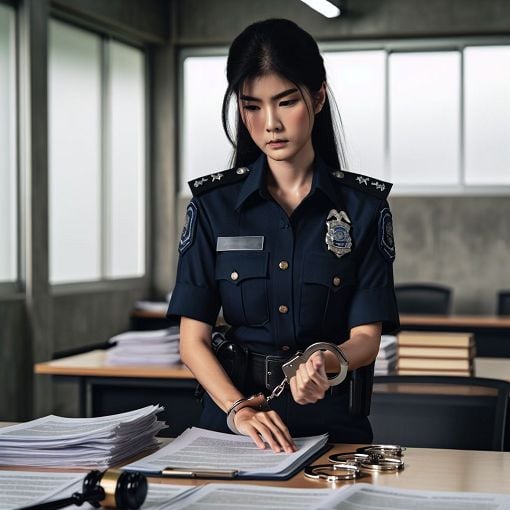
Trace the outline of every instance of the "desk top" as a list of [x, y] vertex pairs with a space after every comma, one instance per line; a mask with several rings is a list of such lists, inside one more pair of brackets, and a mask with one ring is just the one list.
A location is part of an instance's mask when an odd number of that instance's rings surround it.
[[[504, 493], [510, 494], [510, 452], [475, 451], [436, 449], [410, 448], [406, 451], [404, 458], [406, 465], [405, 469], [398, 473], [376, 473], [362, 477], [357, 481], [361, 483], [373, 483], [377, 485], [400, 488], [401, 489]], [[298, 488], [333, 488], [357, 482], [346, 481], [333, 484], [323, 481], [308, 480], [301, 471], [288, 481], [249, 481], [243, 480], [242, 483]], [[335, 446], [312, 464], [328, 463], [328, 456], [334, 453], [353, 452], [359, 445], [339, 445]], [[219, 480], [179, 480], [170, 478], [151, 478], [151, 481], [162, 483], [175, 483], [185, 485], [198, 485], [217, 482]]]
[[106, 350], [94, 350], [86, 353], [45, 362], [35, 364], [34, 369], [34, 373], [39, 374], [78, 376], [117, 377], [150, 378], [161, 378], [194, 379], [193, 375], [183, 364], [169, 365], [108, 365], [106, 362]]
[[[101, 377], [161, 378], [193, 379], [193, 374], [183, 365], [128, 365], [118, 366], [107, 365], [105, 361], [107, 351], [101, 350], [94, 350], [89, 352], [56, 360], [34, 364], [34, 373], [39, 374], [78, 377], [82, 376]], [[510, 359], [502, 358], [475, 358], [475, 373], [479, 377], [497, 378], [510, 381]]]
[[454, 315], [450, 316], [430, 315], [414, 315], [400, 314], [400, 323], [403, 330], [407, 326], [424, 326], [469, 327], [506, 328], [510, 328], [510, 316], [503, 317], [501, 316], [475, 315]]
[[[405, 453], [404, 459], [406, 466], [403, 471], [396, 473], [376, 473], [361, 477], [358, 482], [403, 489], [469, 492], [502, 493], [510, 494], [510, 452], [475, 451], [415, 448], [409, 448]], [[268, 485], [291, 488], [338, 488], [346, 484], [357, 483], [352, 481], [332, 483], [307, 479], [301, 471], [288, 481], [265, 481], [243, 480], [238, 482], [257, 485]], [[189, 480], [170, 478], [151, 478], [150, 482], [193, 486], [211, 483], [239, 483], [236, 481], [212, 480]], [[328, 456], [334, 453], [353, 452], [359, 445], [336, 444], [312, 464], [328, 463]], [[63, 471], [53, 468], [14, 468], [2, 467], [1, 469], [11, 469], [29, 471]], [[66, 472], [88, 472], [83, 469], [67, 469]]]

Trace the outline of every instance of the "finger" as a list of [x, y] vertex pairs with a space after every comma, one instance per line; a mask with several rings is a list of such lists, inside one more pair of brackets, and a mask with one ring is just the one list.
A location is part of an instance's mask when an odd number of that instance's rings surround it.
[[287, 453], [291, 453], [297, 450], [297, 448], [287, 427], [279, 415], [275, 411], [271, 411], [267, 413], [267, 419], [272, 421], [277, 428], [273, 432], [279, 442]]
[[280, 453], [283, 447], [279, 443], [276, 438], [271, 429], [264, 423], [262, 421], [265, 417], [257, 417], [257, 419], [253, 420], [252, 423], [253, 426], [275, 453]]

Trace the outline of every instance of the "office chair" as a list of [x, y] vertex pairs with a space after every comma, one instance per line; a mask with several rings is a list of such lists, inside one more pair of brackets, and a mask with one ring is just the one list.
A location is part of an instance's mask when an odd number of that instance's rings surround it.
[[403, 284], [395, 285], [395, 290], [398, 307], [400, 313], [408, 314], [439, 315], [449, 315], [451, 311], [452, 296], [453, 292], [450, 287], [434, 284], [425, 284], [413, 283], [411, 284]]
[[500, 315], [510, 315], [510, 290], [503, 290], [498, 293], [498, 299], [497, 314]]
[[471, 377], [449, 376], [419, 376], [374, 376], [374, 392], [372, 398], [370, 419], [374, 434], [374, 443], [391, 444], [413, 447], [503, 451], [505, 446], [505, 432], [510, 390], [510, 383], [500, 380]]

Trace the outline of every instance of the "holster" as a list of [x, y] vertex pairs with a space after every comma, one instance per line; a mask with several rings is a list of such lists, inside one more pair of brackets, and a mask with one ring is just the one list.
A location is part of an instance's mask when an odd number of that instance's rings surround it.
[[354, 415], [368, 416], [370, 413], [370, 409], [372, 393], [375, 361], [369, 365], [355, 369], [351, 374], [349, 404], [349, 414]]

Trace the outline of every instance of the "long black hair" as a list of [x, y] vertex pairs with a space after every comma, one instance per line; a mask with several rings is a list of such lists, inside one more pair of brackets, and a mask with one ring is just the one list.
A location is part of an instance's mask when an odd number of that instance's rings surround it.
[[[312, 98], [319, 92], [322, 83], [326, 81], [326, 73], [322, 56], [313, 37], [292, 21], [285, 19], [270, 19], [252, 24], [236, 37], [230, 47], [226, 70], [228, 86], [224, 96], [222, 108], [222, 122], [224, 130], [234, 149], [231, 160], [231, 166], [244, 166], [253, 162], [262, 152], [253, 141], [240, 116], [239, 109], [236, 105], [236, 128], [233, 134], [228, 121], [230, 104], [233, 96], [239, 97], [243, 84], [247, 80], [271, 73], [275, 73], [295, 84], [303, 96], [303, 88], [307, 89]], [[336, 106], [332, 93], [328, 86], [325, 102], [320, 112], [316, 114], [312, 134], [312, 143], [315, 151], [331, 168], [347, 168], [341, 119], [336, 107], [335, 111], [337, 118], [336, 122], [332, 114], [331, 102]]]

